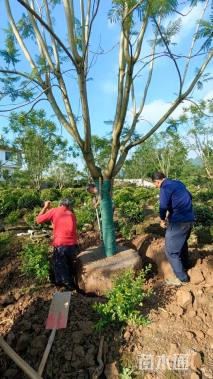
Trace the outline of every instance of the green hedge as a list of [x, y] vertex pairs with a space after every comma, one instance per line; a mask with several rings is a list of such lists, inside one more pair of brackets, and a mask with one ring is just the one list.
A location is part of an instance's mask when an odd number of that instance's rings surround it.
[[51, 189], [45, 189], [41, 190], [40, 197], [40, 198], [43, 202], [48, 200], [52, 201], [59, 200], [59, 199], [61, 196], [61, 194], [59, 190], [54, 188], [49, 188]]
[[25, 208], [28, 209], [35, 209], [33, 208], [39, 205], [40, 207], [41, 203], [42, 203], [38, 193], [31, 190], [25, 190], [23, 194], [18, 200], [18, 208], [21, 209]]
[[7, 190], [1, 190], [0, 195], [0, 215], [5, 216], [12, 211], [18, 209], [18, 202], [19, 198], [23, 195], [23, 190], [19, 189], [11, 189]]

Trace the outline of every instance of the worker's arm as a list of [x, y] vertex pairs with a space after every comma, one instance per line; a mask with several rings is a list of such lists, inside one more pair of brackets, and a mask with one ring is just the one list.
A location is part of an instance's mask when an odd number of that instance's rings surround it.
[[51, 203], [50, 201], [45, 201], [44, 205], [38, 216], [36, 218], [36, 222], [39, 224], [49, 221], [52, 221], [53, 216], [54, 212], [54, 209], [51, 209], [49, 210]]
[[171, 194], [168, 190], [167, 188], [161, 188], [160, 195], [160, 219], [161, 219], [160, 223], [161, 227], [166, 228], [167, 224], [168, 209], [170, 200], [171, 200]]

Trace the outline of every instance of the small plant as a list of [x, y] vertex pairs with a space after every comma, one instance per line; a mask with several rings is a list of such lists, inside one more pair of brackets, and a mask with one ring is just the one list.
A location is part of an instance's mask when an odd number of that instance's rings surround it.
[[15, 210], [11, 212], [4, 218], [4, 222], [7, 224], [14, 224], [19, 220], [20, 216], [20, 211], [16, 210]]
[[150, 291], [145, 291], [143, 288], [145, 280], [146, 274], [151, 270], [151, 265], [148, 265], [145, 270], [141, 270], [137, 275], [131, 270], [126, 272], [121, 275], [115, 280], [113, 289], [105, 296], [107, 300], [105, 304], [95, 303], [94, 309], [100, 314], [101, 318], [96, 325], [96, 330], [101, 331], [105, 327], [110, 324], [115, 323], [127, 323], [135, 325], [142, 325], [147, 324], [148, 321], [146, 317], [142, 316], [140, 311], [137, 308], [142, 306], [144, 299], [150, 296]]
[[21, 271], [27, 275], [29, 277], [36, 278], [38, 282], [43, 282], [48, 281], [49, 275], [49, 268], [48, 253], [49, 247], [47, 244], [29, 243], [24, 248], [20, 254], [21, 262]]
[[133, 223], [129, 222], [128, 223], [123, 220], [118, 220], [118, 225], [119, 231], [123, 237], [127, 239], [128, 240], [130, 240], [132, 238], [134, 231], [133, 229], [134, 225]]
[[34, 211], [29, 212], [24, 215], [24, 219], [27, 225], [31, 228], [35, 228], [39, 229], [42, 228], [42, 225], [37, 225], [36, 222], [36, 217], [39, 213], [41, 209], [40, 207], [36, 207], [32, 210]]
[[133, 369], [129, 368], [127, 368], [123, 367], [119, 377], [121, 379], [132, 379], [132, 375], [134, 371]]
[[11, 237], [11, 235], [7, 232], [1, 232], [0, 235], [0, 247], [7, 245], [10, 241]]

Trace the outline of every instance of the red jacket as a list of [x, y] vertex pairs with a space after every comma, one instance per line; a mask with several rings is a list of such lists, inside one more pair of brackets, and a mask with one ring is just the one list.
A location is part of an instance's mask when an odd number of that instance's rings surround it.
[[58, 246], [71, 246], [77, 244], [77, 237], [76, 218], [74, 214], [70, 210], [64, 206], [59, 206], [61, 207], [51, 209], [44, 214], [36, 216], [36, 222], [39, 224], [49, 221], [51, 221], [53, 225], [53, 246], [57, 247]]

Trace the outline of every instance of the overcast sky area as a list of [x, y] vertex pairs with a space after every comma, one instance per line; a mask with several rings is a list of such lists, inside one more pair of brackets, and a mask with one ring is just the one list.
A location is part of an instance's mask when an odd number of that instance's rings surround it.
[[[111, 0], [101, 0], [98, 14], [95, 20], [90, 46], [90, 59], [93, 58], [88, 80], [88, 95], [91, 119], [92, 134], [103, 136], [111, 132], [112, 126], [105, 121], [114, 120], [117, 91], [118, 59], [119, 36], [120, 28], [118, 23], [113, 23], [109, 20], [108, 13], [111, 7]], [[138, 123], [137, 131], [142, 135], [162, 116], [178, 93], [178, 75], [173, 62], [167, 56], [155, 60], [153, 76], [142, 118], [146, 120]], [[180, 31], [173, 39], [174, 44], [171, 48], [173, 52], [187, 55], [189, 51], [196, 24], [195, 20], [199, 19], [203, 5], [202, 1], [183, 19]], [[74, 72], [70, 71], [66, 74], [70, 97], [75, 115], [79, 115], [79, 99]], [[62, 6], [57, 5], [54, 11], [55, 25], [55, 31], [67, 45], [66, 30], [66, 23]], [[0, 101], [0, 134], [3, 127], [8, 124], [9, 109], [14, 108], [16, 104], [20, 104], [24, 101], [18, 98], [16, 103], [11, 103], [11, 99], [7, 98]], [[135, 90], [138, 107], [143, 93], [148, 73], [148, 65], [141, 72], [135, 83]], [[36, 109], [45, 108], [47, 115], [58, 125], [58, 131], [72, 143], [72, 139], [59, 123], [47, 101], [37, 103]], [[191, 95], [196, 100], [213, 98], [212, 81], [208, 81], [201, 90], [194, 89]], [[7, 27], [7, 19], [4, 2], [0, 0], [1, 13], [0, 18], [0, 47], [4, 49], [4, 34], [2, 30]], [[195, 73], [196, 68], [200, 66], [205, 56], [202, 55], [193, 59], [186, 78], [185, 87], [190, 83]], [[150, 52], [151, 47], [149, 42], [152, 37], [152, 31], [149, 27], [146, 36], [146, 41], [142, 50], [142, 58], [146, 57]], [[15, 20], [19, 20], [23, 9], [15, 0], [11, 0], [11, 5]], [[24, 60], [21, 51], [17, 67], [24, 71], [29, 71], [28, 63]], [[190, 10], [188, 1], [184, 1], [180, 10], [185, 14]], [[164, 21], [165, 25], [179, 18], [178, 13], [169, 17]], [[180, 116], [183, 105], [180, 105], [171, 118]], [[210, 62], [205, 72], [213, 74], [213, 62]], [[211, 10], [211, 0], [208, 6], [204, 19], [208, 17]], [[178, 62], [181, 71], [184, 66], [184, 62], [182, 58]], [[28, 40], [28, 46], [35, 53], [32, 41]], [[131, 106], [128, 111], [127, 121], [131, 121]], [[31, 105], [18, 109], [27, 111]], [[198, 41], [194, 51], [199, 49], [200, 41]], [[67, 69], [72, 68], [69, 62], [65, 64]], [[158, 51], [165, 51], [164, 47], [158, 47]], [[0, 57], [0, 66], [4, 65]], [[74, 3], [78, 5], [79, 1], [75, 0]], [[190, 103], [184, 103], [185, 107]], [[142, 68], [138, 64], [138, 69]], [[63, 107], [61, 100], [60, 106]]]

